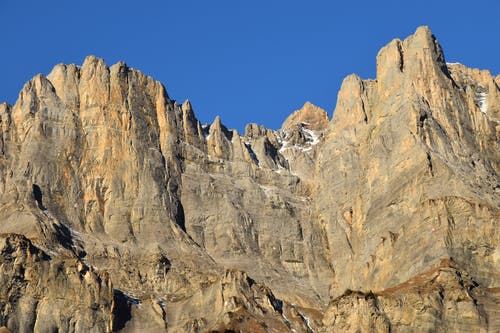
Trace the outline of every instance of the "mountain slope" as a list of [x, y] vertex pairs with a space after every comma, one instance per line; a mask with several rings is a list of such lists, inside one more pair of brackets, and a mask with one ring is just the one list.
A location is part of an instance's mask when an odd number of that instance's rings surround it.
[[[189, 101], [178, 105], [158, 82], [121, 62], [109, 67], [100, 59], [90, 55], [81, 66], [58, 64], [48, 76], [38, 75], [24, 86], [15, 105], [0, 104], [0, 230], [7, 245], [17, 241], [23, 258], [39, 253], [34, 260], [12, 260], [12, 245], [3, 246], [0, 279], [21, 281], [18, 285], [5, 287], [0, 296], [0, 325], [19, 332], [60, 330], [69, 331], [178, 332], [231, 331], [256, 332], [312, 332], [498, 331], [500, 262], [498, 222], [500, 218], [499, 151], [500, 77], [457, 64], [447, 64], [441, 47], [428, 28], [422, 26], [408, 39], [391, 41], [377, 56], [377, 79], [368, 81], [351, 74], [342, 83], [332, 121], [325, 112], [309, 103], [292, 114], [277, 131], [249, 123], [243, 135], [227, 129], [217, 117], [211, 125], [201, 126]], [[59, 310], [63, 318], [45, 310], [59, 307], [52, 299], [63, 299], [69, 303]], [[53, 277], [49, 267], [69, 267]], [[45, 285], [33, 281], [33, 269]], [[87, 293], [94, 301], [81, 301]], [[41, 322], [50, 322], [52, 326], [36, 326]]]

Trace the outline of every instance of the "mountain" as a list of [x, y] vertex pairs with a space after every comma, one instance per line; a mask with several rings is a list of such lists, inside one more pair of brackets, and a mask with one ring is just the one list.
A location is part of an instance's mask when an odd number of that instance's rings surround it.
[[500, 239], [498, 223], [500, 216], [500, 76], [446, 62], [441, 46], [426, 26], [404, 40], [393, 40], [377, 54], [377, 78], [364, 81], [354, 74], [346, 77], [339, 91], [333, 118], [309, 102], [289, 116], [278, 131], [250, 123], [241, 134], [224, 126], [219, 116], [209, 126], [199, 123], [189, 100], [181, 104], [170, 98], [162, 84], [121, 62], [109, 67], [99, 58], [89, 55], [81, 66], [59, 64], [46, 76], [38, 75], [24, 85], [15, 105], [0, 104], [0, 324], [5, 332], [490, 332], [500, 331]]

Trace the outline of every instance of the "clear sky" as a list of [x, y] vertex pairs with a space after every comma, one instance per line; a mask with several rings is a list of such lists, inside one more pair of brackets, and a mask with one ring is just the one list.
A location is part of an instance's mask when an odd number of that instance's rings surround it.
[[254, 122], [278, 129], [286, 116], [308, 100], [332, 113], [340, 85], [346, 75], [354, 72], [364, 78], [373, 78], [375, 74], [375, 57], [379, 49], [394, 38], [403, 38], [413, 33], [419, 25], [428, 25], [441, 43], [448, 62], [460, 62], [468, 66], [489, 70], [495, 75], [500, 74], [500, 0], [438, 0], [388, 1], [360, 0], [356, 1], [236, 0], [180, 0], [176, 1], [88, 0], [83, 1], [61, 0], [0, 0], [0, 74], [0, 100], [13, 104], [24, 83], [38, 73], [48, 74], [54, 65], [61, 62], [81, 65], [86, 55], [92, 54], [104, 58], [109, 65], [121, 60], [162, 82], [172, 98], [181, 101], [189, 98], [201, 123], [211, 122], [217, 114], [227, 126], [241, 131], [246, 123]]

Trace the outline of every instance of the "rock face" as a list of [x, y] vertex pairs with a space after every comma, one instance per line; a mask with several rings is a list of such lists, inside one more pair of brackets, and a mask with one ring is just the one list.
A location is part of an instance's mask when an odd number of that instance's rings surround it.
[[[340, 91], [334, 118], [319, 156], [316, 171], [321, 181], [316, 181], [315, 200], [319, 217], [323, 220], [331, 248], [335, 253], [333, 268], [344, 272], [336, 275], [335, 295], [348, 288], [380, 290], [405, 281], [448, 255], [487, 287], [492, 287], [499, 272], [497, 247], [499, 195], [498, 179], [499, 163], [498, 118], [489, 110], [481, 110], [478, 97], [484, 89], [499, 90], [491, 75], [485, 74], [483, 81], [478, 75], [473, 86], [460, 78], [468, 73], [456, 74], [457, 68], [448, 69], [438, 43], [427, 28], [419, 28], [414, 35], [403, 41], [395, 40], [381, 50], [377, 58], [377, 81], [363, 81], [354, 75], [346, 78]], [[491, 105], [498, 105], [497, 93], [485, 97]], [[345, 263], [351, 260], [350, 273], [346, 272]], [[335, 179], [333, 185], [325, 180]], [[412, 260], [408, 260], [408, 253], [412, 253]]]
[[301, 109], [295, 111], [284, 121], [282, 125], [282, 129], [287, 129], [295, 125], [303, 124], [307, 126], [308, 129], [315, 130], [324, 130], [328, 125], [329, 119], [327, 113], [322, 109], [316, 106], [309, 102], [306, 102]]
[[[403, 331], [430, 332], [494, 332], [498, 327], [498, 295], [491, 294], [488, 290], [481, 287], [469, 276], [458, 270], [453, 263], [448, 260], [443, 260], [437, 267], [415, 276], [411, 279], [403, 283], [387, 289], [379, 293], [354, 291], [348, 290], [339, 298], [332, 300], [324, 317], [325, 332], [335, 331], [348, 332], [399, 332]], [[485, 308], [493, 316], [485, 317]], [[497, 321], [492, 323], [487, 320]]]
[[189, 101], [179, 104], [170, 98], [160, 83], [121, 62], [108, 68], [103, 60], [90, 55], [81, 66], [58, 64], [48, 76], [39, 75], [25, 84], [15, 105], [0, 104], [0, 326], [13, 332], [376, 332], [496, 332], [500, 330], [500, 253], [499, 246], [500, 194], [499, 175], [500, 161], [500, 77], [458, 64], [447, 64], [439, 43], [425, 26], [406, 39], [392, 41], [377, 55], [377, 79], [363, 80], [353, 74], [344, 79], [331, 122], [324, 111], [308, 102], [288, 117], [278, 131], [249, 123], [243, 135], [225, 127], [218, 116], [211, 125], [201, 126]]
[[55, 255], [51, 257], [46, 253], [33, 245], [28, 239], [21, 235], [12, 234], [8, 235], [2, 234], [0, 238], [0, 267], [1, 291], [0, 306], [0, 321], [13, 332], [44, 332], [61, 331], [102, 332], [112, 330], [115, 320], [113, 310], [116, 304], [113, 288], [107, 272], [98, 272], [87, 266], [75, 256]]

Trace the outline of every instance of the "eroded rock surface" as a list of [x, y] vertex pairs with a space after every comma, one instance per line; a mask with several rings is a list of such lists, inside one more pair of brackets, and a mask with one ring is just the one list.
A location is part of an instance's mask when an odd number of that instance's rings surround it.
[[332, 121], [326, 112], [308, 102], [286, 119], [279, 131], [254, 124], [247, 125], [243, 134], [227, 128], [218, 116], [210, 125], [199, 124], [190, 101], [180, 104], [170, 98], [162, 84], [121, 62], [109, 67], [100, 58], [87, 57], [82, 66], [58, 64], [48, 76], [37, 75], [24, 86], [15, 105], [0, 104], [0, 274], [0, 324], [13, 332], [113, 332], [238, 332], [498, 332], [500, 257], [499, 247], [500, 191], [499, 179], [500, 79], [487, 72], [447, 63], [440, 45], [427, 27], [421, 27], [409, 38], [392, 41], [377, 54], [377, 79], [365, 81], [353, 74], [343, 81]]
[[14, 234], [1, 234], [0, 239], [0, 321], [13, 332], [51, 332], [56, 331], [105, 332], [119, 326], [118, 321], [113, 312], [115, 305], [115, 298], [111, 281], [107, 272], [97, 272], [73, 255], [63, 253], [50, 255], [35, 246], [25, 236]]

